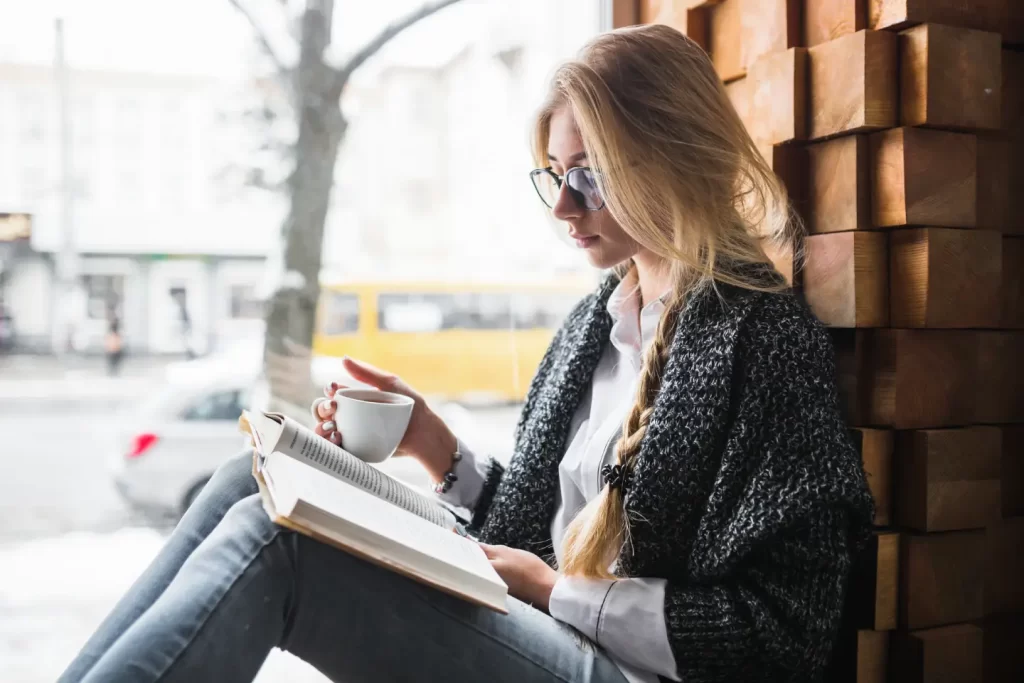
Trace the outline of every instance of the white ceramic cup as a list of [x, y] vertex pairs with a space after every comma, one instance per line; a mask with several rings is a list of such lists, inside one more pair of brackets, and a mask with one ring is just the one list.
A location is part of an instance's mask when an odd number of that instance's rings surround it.
[[341, 435], [343, 448], [367, 463], [379, 463], [385, 461], [395, 452], [407, 429], [414, 406], [414, 400], [403, 395], [371, 389], [344, 389], [336, 392], [334, 396], [337, 406], [334, 420]]

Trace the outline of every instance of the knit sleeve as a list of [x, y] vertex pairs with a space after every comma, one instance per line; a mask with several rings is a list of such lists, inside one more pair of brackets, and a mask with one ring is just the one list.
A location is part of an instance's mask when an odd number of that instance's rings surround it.
[[734, 409], [716, 480], [701, 526], [709, 532], [699, 541], [702, 580], [685, 585], [669, 584], [665, 599], [666, 619], [681, 681], [728, 681], [819, 680], [828, 663], [840, 622], [852, 559], [868, 538], [873, 507], [861, 461], [853, 447], [838, 406], [832, 347], [821, 325], [790, 297], [752, 315], [737, 345]]
[[828, 662], [840, 621], [846, 580], [852, 563], [846, 540], [846, 523], [843, 511], [829, 511], [783, 537], [773, 538], [739, 575], [708, 585], [680, 585], [669, 582], [665, 597], [665, 616], [680, 681], [735, 681], [819, 680]]

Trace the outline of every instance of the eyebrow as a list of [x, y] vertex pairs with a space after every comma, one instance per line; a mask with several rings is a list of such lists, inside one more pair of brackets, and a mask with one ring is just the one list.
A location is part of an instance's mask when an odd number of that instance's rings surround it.
[[[585, 159], [587, 157], [587, 153], [584, 151], [576, 154], [571, 157], [567, 160], [567, 163], [574, 163], [581, 160]], [[547, 154], [548, 160], [554, 162], [558, 162], [558, 160], [555, 156], [550, 153]]]

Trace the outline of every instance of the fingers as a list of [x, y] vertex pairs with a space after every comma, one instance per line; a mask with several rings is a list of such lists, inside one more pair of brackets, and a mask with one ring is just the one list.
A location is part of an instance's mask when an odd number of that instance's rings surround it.
[[491, 560], [497, 559], [496, 547], [480, 542], [478, 544], [484, 552], [486, 557]]
[[348, 388], [348, 386], [341, 384], [337, 382], [332, 382], [325, 386], [324, 391], [324, 395], [328, 398], [332, 398], [336, 392]]
[[332, 418], [336, 412], [337, 408], [337, 402], [333, 399], [323, 399], [318, 404], [316, 410], [316, 418], [323, 420], [327, 420]]
[[391, 391], [397, 391], [400, 384], [398, 378], [393, 375], [362, 361], [356, 360], [346, 356], [343, 360], [344, 368], [354, 379], [379, 389]]
[[337, 429], [336, 423], [332, 420], [319, 422], [316, 426], [315, 433], [327, 439], [336, 445], [341, 446], [342, 442], [342, 438], [340, 433]]

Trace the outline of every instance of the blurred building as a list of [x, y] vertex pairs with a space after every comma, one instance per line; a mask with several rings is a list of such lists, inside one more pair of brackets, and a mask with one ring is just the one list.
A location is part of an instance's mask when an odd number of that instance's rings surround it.
[[75, 287], [69, 294], [56, 295], [57, 258], [64, 242], [61, 214], [61, 140], [55, 70], [39, 64], [0, 64], [0, 158], [0, 211], [31, 214], [31, 247], [6, 263], [0, 296], [15, 322], [20, 348], [47, 350], [66, 341], [79, 350], [100, 350], [109, 310], [117, 310], [128, 347], [135, 352], [177, 353], [188, 344], [199, 353], [259, 329], [260, 308], [254, 296], [278, 221], [268, 199], [225, 191], [217, 180], [227, 162], [230, 131], [217, 114], [228, 90], [218, 81], [197, 77], [110, 71], [71, 70], [68, 78], [71, 127], [72, 223]]

